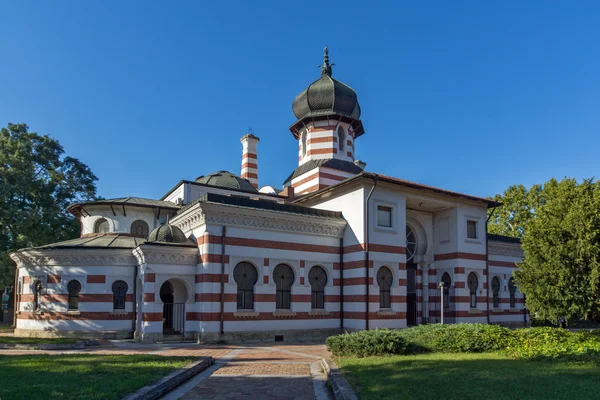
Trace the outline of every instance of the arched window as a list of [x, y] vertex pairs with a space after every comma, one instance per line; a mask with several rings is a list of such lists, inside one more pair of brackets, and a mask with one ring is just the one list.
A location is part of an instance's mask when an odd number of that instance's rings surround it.
[[443, 289], [443, 297], [444, 309], [450, 309], [450, 298], [449, 294], [451, 285], [452, 283], [450, 275], [446, 272], [445, 272], [442, 277], [442, 282], [444, 286]]
[[307, 149], [307, 139], [308, 133], [306, 129], [304, 129], [301, 134], [301, 148], [303, 158], [305, 155], [306, 157]]
[[34, 301], [34, 310], [36, 311], [40, 309], [40, 302], [42, 290], [43, 288], [42, 283], [40, 280], [36, 280], [33, 287]]
[[253, 310], [254, 292], [254, 286], [257, 282], [258, 276], [256, 268], [251, 264], [247, 262], [242, 262], [237, 264], [233, 272], [234, 280], [237, 285], [237, 308], [243, 310]]
[[137, 220], [132, 223], [131, 228], [131, 235], [137, 237], [145, 238], [148, 236], [149, 230], [148, 224], [144, 221], [140, 220]]
[[312, 309], [324, 309], [324, 290], [327, 283], [327, 276], [326, 272], [321, 266], [315, 266], [310, 269], [308, 279], [311, 286], [311, 305]]
[[290, 309], [291, 303], [291, 288], [293, 284], [294, 280], [294, 274], [292, 268], [284, 264], [280, 264], [275, 267], [273, 274], [273, 278], [276, 285], [276, 309]]
[[377, 283], [379, 287], [380, 293], [380, 309], [386, 309], [391, 308], [391, 296], [390, 294], [393, 277], [392, 273], [389, 268], [385, 267], [381, 267], [377, 273]]
[[508, 283], [508, 287], [510, 295], [510, 308], [515, 308], [516, 306], [516, 286], [514, 282], [514, 278], [512, 277], [511, 276]]
[[498, 277], [494, 277], [491, 284], [492, 288], [493, 296], [493, 307], [498, 308], [500, 305], [499, 293], [500, 289], [500, 281]]
[[338, 141], [339, 139], [338, 147], [340, 152], [342, 152], [344, 150], [345, 146], [346, 136], [344, 130], [340, 125], [338, 128]]
[[417, 248], [417, 238], [416, 234], [413, 229], [409, 226], [407, 224], [406, 229], [406, 254], [407, 264], [409, 261], [410, 263], [413, 258], [416, 252]]
[[113, 309], [118, 310], [120, 309], [123, 310], [125, 309], [126, 297], [128, 286], [126, 282], [122, 280], [118, 280], [112, 284], [113, 300]]
[[94, 232], [97, 233], [108, 233], [109, 231], [109, 225], [108, 221], [104, 218], [97, 219], [94, 225]]
[[68, 294], [68, 310], [77, 310], [79, 305], [79, 294], [81, 290], [81, 285], [79, 281], [75, 280], [69, 281], [67, 286]]
[[473, 272], [471, 272], [468, 276], [467, 284], [470, 291], [470, 307], [472, 308], [476, 308], [477, 306], [477, 295], [478, 283], [478, 279], [477, 275]]

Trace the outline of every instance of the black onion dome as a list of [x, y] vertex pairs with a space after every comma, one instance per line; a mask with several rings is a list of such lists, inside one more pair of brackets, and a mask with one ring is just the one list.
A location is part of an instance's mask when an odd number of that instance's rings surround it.
[[240, 190], [249, 192], [258, 193], [258, 190], [247, 180], [231, 173], [227, 171], [219, 171], [209, 175], [199, 177], [194, 181], [201, 184], [229, 189]]
[[181, 243], [181, 244], [189, 242], [187, 238], [181, 229], [172, 225], [166, 224], [158, 227], [151, 231], [148, 237], [148, 242], [176, 243]]
[[328, 51], [326, 47], [321, 73], [321, 77], [312, 83], [294, 99], [292, 109], [297, 119], [323, 115], [330, 115], [335, 114], [359, 120], [361, 112], [356, 93], [352, 88], [341, 82], [331, 77], [333, 64], [329, 64]]

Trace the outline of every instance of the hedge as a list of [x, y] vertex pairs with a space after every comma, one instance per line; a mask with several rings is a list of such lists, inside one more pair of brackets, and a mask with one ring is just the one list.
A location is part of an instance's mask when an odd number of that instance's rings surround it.
[[379, 355], [387, 355], [410, 354], [428, 352], [461, 352], [472, 353], [500, 351], [514, 358], [524, 359], [593, 362], [600, 363], [600, 330], [572, 332], [560, 328], [539, 327], [511, 330], [497, 325], [475, 324], [466, 324], [446, 325], [432, 324], [397, 330], [378, 329], [369, 331], [361, 331], [328, 337], [327, 342], [328, 349], [336, 356], [354, 356], [359, 357]]

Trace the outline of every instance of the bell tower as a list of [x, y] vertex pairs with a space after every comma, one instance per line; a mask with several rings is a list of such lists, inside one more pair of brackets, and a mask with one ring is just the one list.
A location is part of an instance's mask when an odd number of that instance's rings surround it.
[[332, 67], [336, 64], [330, 63], [327, 46], [325, 48], [320, 78], [312, 83], [294, 99], [292, 108], [297, 120], [289, 129], [298, 141], [298, 166], [284, 183], [285, 187], [292, 186], [296, 194], [305, 194], [328, 187], [353, 176], [363, 171], [364, 164], [355, 162], [355, 140], [365, 132], [360, 117], [361, 112], [356, 93], [352, 88], [332, 77]]

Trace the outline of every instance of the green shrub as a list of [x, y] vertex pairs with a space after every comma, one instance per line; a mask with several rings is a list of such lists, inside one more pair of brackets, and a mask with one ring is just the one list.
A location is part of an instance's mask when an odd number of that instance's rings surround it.
[[431, 351], [432, 352], [468, 352], [475, 353], [501, 350], [507, 346], [511, 339], [511, 330], [497, 325], [475, 324], [465, 324], [447, 325], [433, 324], [431, 325], [422, 325], [401, 330], [402, 334], [408, 343], [409, 351], [414, 353]]
[[518, 329], [513, 332], [513, 337], [506, 349], [506, 353], [513, 358], [543, 360], [578, 361], [585, 362], [600, 362], [600, 333], [597, 331], [589, 331], [585, 330], [573, 332], [562, 329], [543, 327], [534, 327], [536, 328]]
[[406, 354], [407, 350], [407, 343], [399, 330], [377, 329], [375, 330], [353, 332], [329, 337], [326, 341], [329, 350], [336, 356], [354, 356], [359, 357], [379, 355]]

